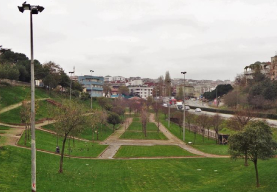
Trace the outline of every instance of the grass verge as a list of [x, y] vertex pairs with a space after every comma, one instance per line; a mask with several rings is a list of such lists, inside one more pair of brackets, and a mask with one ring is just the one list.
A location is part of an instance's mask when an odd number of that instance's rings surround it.
[[192, 156], [196, 156], [196, 155], [184, 150], [178, 146], [169, 146], [156, 145], [152, 146], [121, 146], [115, 156], [117, 158], [136, 157], [177, 157]]

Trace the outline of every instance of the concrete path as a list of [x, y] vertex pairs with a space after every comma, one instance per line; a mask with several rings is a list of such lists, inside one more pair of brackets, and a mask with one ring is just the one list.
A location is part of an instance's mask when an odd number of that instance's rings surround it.
[[[17, 103], [4, 108], [0, 110], [0, 114], [8, 111], [16, 108], [22, 105], [22, 102], [18, 103]], [[50, 98], [42, 98], [40, 99], [36, 99], [36, 101], [45, 100]], [[28, 102], [30, 102], [29, 100]]]

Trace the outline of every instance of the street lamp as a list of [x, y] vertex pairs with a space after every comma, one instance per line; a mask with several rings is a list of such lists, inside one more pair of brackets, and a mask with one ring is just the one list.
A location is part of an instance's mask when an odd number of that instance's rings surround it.
[[71, 74], [70, 79], [71, 80], [70, 83], [70, 101], [71, 99], [71, 94], [72, 80], [72, 74], [75, 72], [68, 72]]
[[170, 103], [171, 89], [171, 83], [170, 85], [171, 81], [169, 80], [167, 80], [167, 81], [169, 88], [169, 94], [168, 107], [168, 128], [170, 128]]
[[[91, 98], [91, 110], [92, 108], [92, 80], [90, 86], [91, 90], [90, 94]], [[91, 70], [90, 69], [91, 75], [91, 80], [92, 78], [92, 73], [95, 71]]]
[[188, 72], [181, 72], [181, 74], [184, 74], [184, 93], [183, 91], [184, 96], [184, 100], [183, 105], [184, 105], [183, 112], [183, 140], [185, 143], [185, 109], [186, 111], [185, 104], [185, 74]]
[[30, 11], [30, 29], [31, 57], [31, 187], [33, 192], [37, 191], [36, 190], [36, 154], [35, 135], [35, 94], [34, 75], [34, 66], [33, 47], [33, 32], [32, 15], [43, 11], [44, 7], [38, 5], [34, 5], [26, 4], [26, 0], [22, 5], [23, 6], [18, 6], [19, 11], [23, 13], [26, 9]]

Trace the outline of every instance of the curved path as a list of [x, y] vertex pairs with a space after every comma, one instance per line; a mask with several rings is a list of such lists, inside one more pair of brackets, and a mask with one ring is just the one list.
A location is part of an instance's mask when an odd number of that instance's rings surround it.
[[[165, 145], [177, 145], [191, 153], [198, 155], [199, 156], [187, 157], [152, 157], [130, 158], [115, 158], [118, 159], [161, 159], [184, 158], [201, 158], [205, 157], [216, 158], [226, 158], [230, 156], [224, 156], [209, 154], [200, 151], [186, 144], [178, 138], [169, 132], [164, 125], [160, 123], [159, 127], [161, 132], [169, 139], [167, 140], [145, 140], [123, 139], [119, 139], [121, 135], [125, 132], [132, 122], [133, 118], [127, 118], [120, 128], [116, 131], [104, 141], [100, 142], [100, 144], [105, 145], [109, 145], [97, 158], [85, 157], [77, 157], [71, 156], [71, 158], [90, 159], [114, 159], [114, 156], [122, 145], [133, 145], [142, 146]], [[6, 131], [5, 136], [7, 136], [6, 145], [13, 145], [18, 147], [27, 148], [23, 146], [18, 146], [17, 143], [26, 128], [23, 126], [6, 124], [1, 122], [0, 125], [11, 127], [11, 129]], [[51, 133], [52, 134], [56, 134], [55, 132], [48, 130], [40, 128], [45, 125], [50, 124], [56, 122], [53, 120], [49, 121], [47, 120], [42, 123], [36, 124], [36, 129]], [[19, 103], [5, 108], [0, 111], [2, 113], [8, 111], [17, 107], [21, 105], [21, 103]], [[155, 123], [158, 127], [158, 123], [155, 120], [153, 112], [151, 113], [149, 118], [150, 122]], [[39, 151], [50, 154], [59, 155], [52, 152], [36, 149]], [[87, 140], [79, 138], [75, 139], [91, 142]], [[43, 98], [43, 100], [48, 98]]]

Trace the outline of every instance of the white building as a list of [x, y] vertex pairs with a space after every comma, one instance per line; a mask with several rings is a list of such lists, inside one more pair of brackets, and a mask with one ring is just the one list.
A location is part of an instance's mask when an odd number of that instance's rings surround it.
[[133, 93], [135, 95], [139, 95], [141, 98], [145, 99], [150, 96], [152, 96], [153, 87], [136, 86], [135, 86], [131, 86], [127, 88], [129, 88], [129, 93]]
[[108, 75], [104, 77], [104, 82], [108, 82], [112, 81], [112, 77]]
[[112, 79], [112, 81], [125, 81], [125, 78], [121, 76], [113, 76]]
[[143, 85], [143, 81], [141, 80], [133, 80], [131, 81], [126, 83], [126, 86], [139, 86]]

